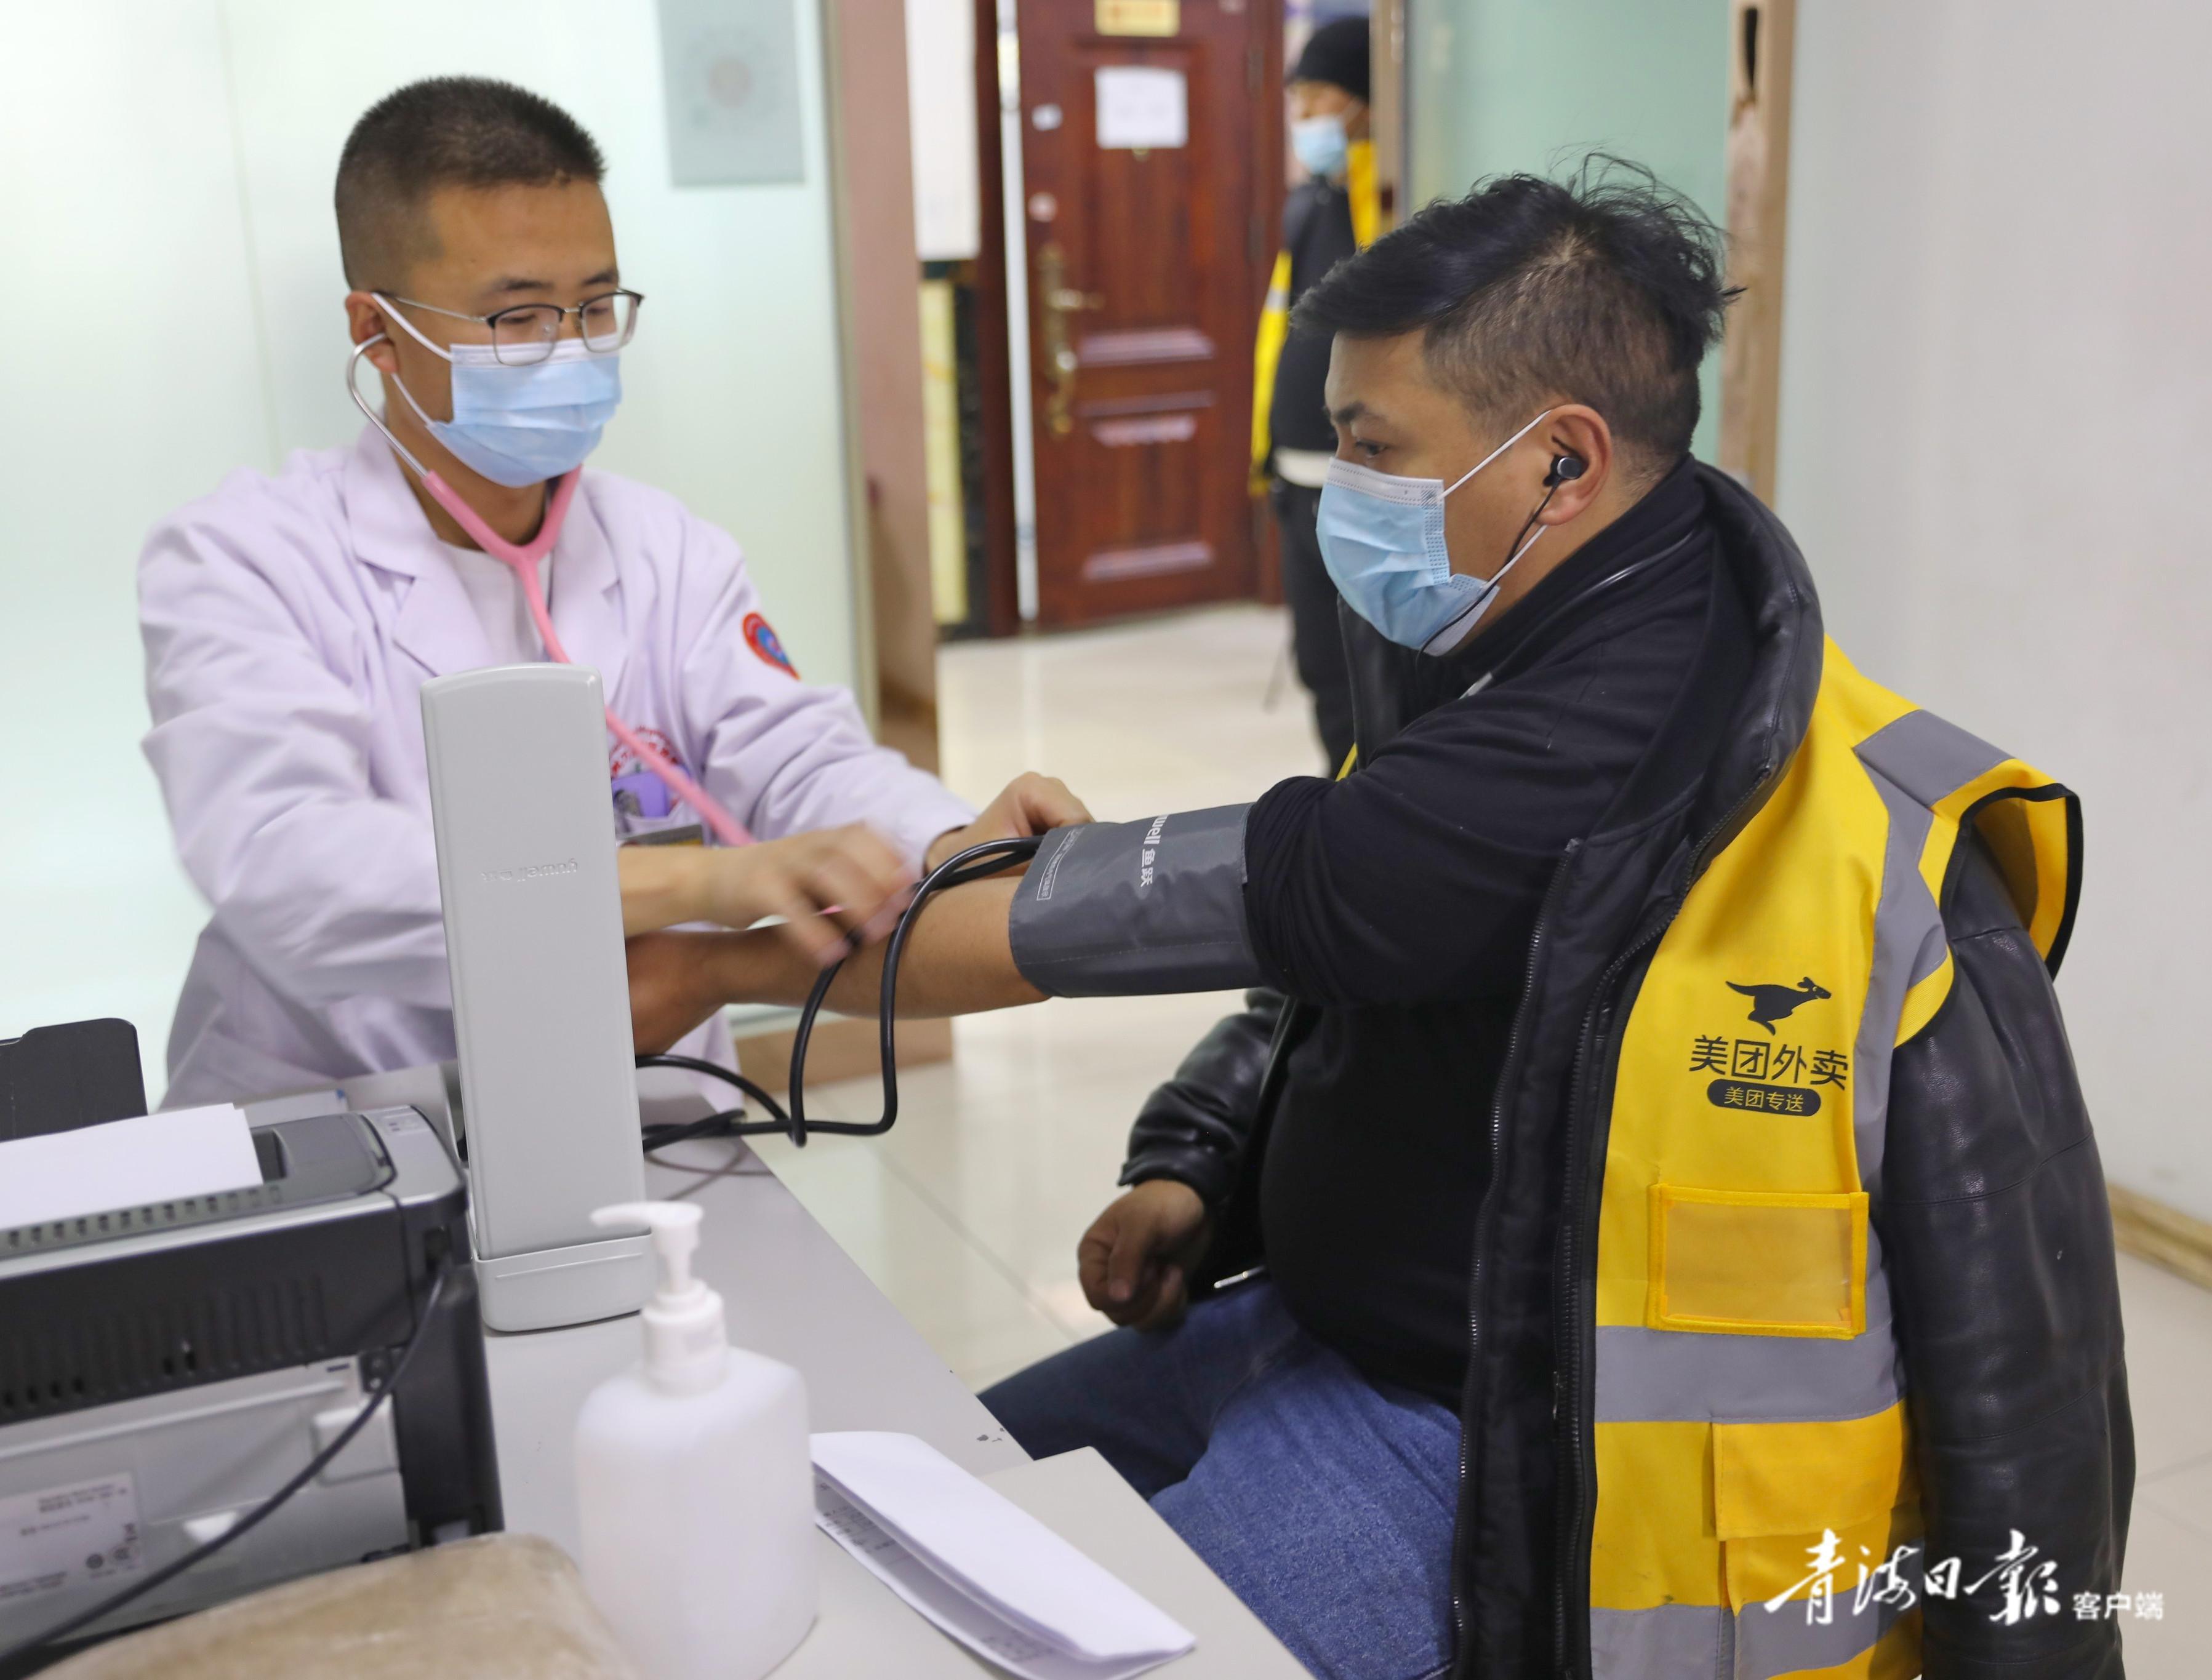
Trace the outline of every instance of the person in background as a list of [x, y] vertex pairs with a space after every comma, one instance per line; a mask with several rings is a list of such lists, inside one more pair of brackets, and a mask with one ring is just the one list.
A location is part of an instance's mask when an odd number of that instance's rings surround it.
[[274, 1094], [452, 1058], [455, 1047], [418, 689], [434, 676], [544, 658], [517, 573], [477, 544], [399, 452], [423, 464], [495, 537], [519, 546], [556, 529], [539, 573], [558, 639], [601, 676], [610, 708], [763, 842], [731, 849], [664, 843], [704, 835], [652, 766], [610, 742], [610, 841], [627, 840], [621, 863], [637, 1046], [732, 1062], [714, 996], [672, 925], [705, 920], [737, 927], [778, 913], [809, 961], [831, 961], [845, 944], [824, 909], [856, 932], [872, 931], [919, 866], [980, 840], [1038, 831], [1081, 811], [1063, 787], [1021, 777], [981, 816], [897, 754], [876, 745], [847, 689], [805, 683], [769, 621], [738, 543], [661, 491], [603, 472], [582, 473], [563, 499], [551, 494], [589, 455], [620, 398], [619, 352], [636, 328], [641, 296], [623, 286], [595, 142], [566, 112], [517, 86], [451, 76], [402, 87], [362, 116], [340, 155], [335, 198], [351, 343], [382, 378], [383, 416], [345, 448], [294, 453], [274, 478], [242, 470], [153, 530], [138, 569], [151, 730], [145, 741], [186, 870], [213, 908], [183, 987], [168, 1051], [170, 1107]]
[[1316, 726], [1331, 771], [1340, 766], [1353, 744], [1351, 688], [1337, 619], [1338, 593], [1323, 565], [1316, 532], [1320, 492], [1336, 443], [1322, 397], [1331, 346], [1326, 337], [1289, 331], [1291, 312], [1305, 293], [1338, 263], [1373, 241], [1380, 221], [1369, 117], [1370, 67], [1369, 22], [1365, 18], [1341, 18], [1323, 24], [1310, 37], [1290, 76], [1293, 149], [1308, 177], [1287, 197], [1282, 248], [1275, 262], [1255, 348], [1253, 457], [1255, 493], [1267, 493], [1279, 531], [1283, 589], [1291, 613], [1296, 668], [1313, 701]]

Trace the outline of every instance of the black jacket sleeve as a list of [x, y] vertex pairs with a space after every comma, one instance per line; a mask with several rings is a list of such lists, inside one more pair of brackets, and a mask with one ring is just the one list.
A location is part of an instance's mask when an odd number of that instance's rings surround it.
[[1971, 1597], [1923, 1597], [1926, 1680], [2120, 1680], [2123, 1672], [2117, 1623], [2075, 1617], [2075, 1594], [2118, 1590], [2135, 1467], [2112, 1234], [2099, 1156], [2051, 982], [1986, 852], [1972, 841], [1944, 907], [1955, 973], [1952, 992], [1930, 1024], [1895, 1053], [1878, 1222], [1887, 1252], [1927, 1530], [1925, 1564], [1961, 1560], [1961, 1588], [1994, 1570], [2017, 1536], [2037, 1549], [2025, 1578], [2035, 1586], [2034, 1615], [2007, 1621], [2000, 1577]]
[[1128, 1154], [1118, 1181], [1130, 1186], [1160, 1177], [1176, 1180], [1196, 1190], [1210, 1209], [1218, 1210], [1237, 1182], [1240, 1165], [1257, 1120], [1260, 1091], [1285, 1000], [1279, 993], [1256, 989], [1247, 993], [1245, 1009], [1218, 1022], [1184, 1058], [1173, 1078], [1155, 1089], [1143, 1106], [1132, 1130]]

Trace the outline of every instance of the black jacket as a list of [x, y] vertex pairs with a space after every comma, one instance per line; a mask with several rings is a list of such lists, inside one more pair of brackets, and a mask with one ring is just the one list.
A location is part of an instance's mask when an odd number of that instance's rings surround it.
[[[1279, 351], [1269, 403], [1269, 436], [1273, 447], [1334, 453], [1336, 446], [1335, 433], [1328, 415], [1323, 393], [1333, 339], [1328, 332], [1288, 332]], [[1292, 260], [1285, 308], [1294, 309], [1304, 294], [1335, 265], [1358, 250], [1346, 187], [1322, 179], [1310, 179], [1292, 190], [1285, 203], [1283, 248]]]
[[[1512, 1050], [1487, 1114], [1491, 1166], [1470, 1262], [1470, 1347], [1453, 1582], [1461, 1680], [1588, 1674], [1589, 1548], [1595, 1480], [1590, 1373], [1596, 1214], [1617, 1039], [1654, 946], [1697, 874], [1762, 804], [1804, 734], [1821, 671], [1820, 610], [1803, 559], [1772, 513], [1722, 475], [1705, 472], [1728, 575], [1744, 593], [1757, 642], [1751, 676], [1701, 786], [1668, 808], [1639, 807], [1634, 791], [1561, 858], [1534, 934]], [[1948, 1002], [1894, 1056], [1877, 1224], [1887, 1256], [1927, 1525], [1925, 1557], [1994, 1558], [2018, 1530], [2054, 1562], [2067, 1594], [2117, 1589], [2134, 1477], [2111, 1221], [2096, 1148], [2051, 981], [1992, 864], [1977, 840], [1960, 847], [1942, 907], [1957, 973]], [[1262, 1266], [1255, 1194], [1274, 1093], [1310, 1009], [1255, 992], [1245, 1011], [1216, 1026], [1139, 1113], [1122, 1182], [1172, 1176], [1195, 1187], [1217, 1215], [1207, 1280]], [[2121, 1680], [2117, 1623], [2045, 1614], [2009, 1625], [1990, 1620], [1985, 1600], [1923, 1598], [1927, 1680]], [[1370, 750], [1403, 723], [1402, 653], [1346, 615], [1360, 739]]]

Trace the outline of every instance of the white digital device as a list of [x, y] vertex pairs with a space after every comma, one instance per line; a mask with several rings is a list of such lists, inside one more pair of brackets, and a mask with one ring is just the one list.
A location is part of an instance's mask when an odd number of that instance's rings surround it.
[[645, 1197], [635, 1077], [600, 679], [588, 668], [536, 663], [453, 674], [425, 682], [421, 697], [458, 1048], [461, 1103], [456, 1132], [468, 1182], [471, 1228], [483, 1321], [495, 1331], [527, 1331], [605, 1319], [639, 1308], [654, 1285], [650, 1240], [644, 1233], [611, 1235], [591, 1222], [593, 1210]]

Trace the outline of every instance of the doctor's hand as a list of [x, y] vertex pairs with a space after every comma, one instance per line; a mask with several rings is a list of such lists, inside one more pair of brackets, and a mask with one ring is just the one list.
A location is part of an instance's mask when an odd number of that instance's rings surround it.
[[777, 935], [820, 967], [848, 954], [849, 942], [868, 944], [889, 933], [913, 883], [913, 873], [890, 846], [866, 825], [854, 824], [735, 848], [630, 846], [617, 853], [626, 935], [635, 936], [684, 924], [706, 922], [739, 931], [770, 917], [784, 918]]
[[1110, 1204], [1080, 1240], [1078, 1250], [1079, 1279], [1089, 1303], [1117, 1325], [1141, 1329], [1163, 1328], [1180, 1319], [1188, 1304], [1189, 1273], [1202, 1258], [1212, 1234], [1210, 1216], [1198, 1192], [1176, 1180], [1157, 1179], [1140, 1183]]
[[963, 849], [991, 840], [1041, 835], [1057, 827], [1088, 823], [1094, 819], [1085, 805], [1060, 779], [1030, 772], [1015, 778], [969, 826], [941, 834], [928, 848], [925, 867], [932, 869]]

